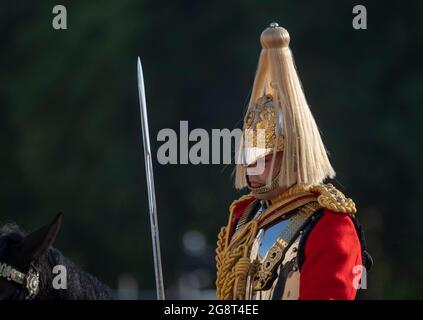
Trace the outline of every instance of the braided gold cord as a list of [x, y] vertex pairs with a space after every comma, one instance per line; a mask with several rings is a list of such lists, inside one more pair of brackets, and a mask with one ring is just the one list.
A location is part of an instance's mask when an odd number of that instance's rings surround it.
[[335, 212], [344, 213], [355, 214], [357, 211], [354, 201], [352, 199], [345, 197], [345, 195], [334, 187], [332, 184], [327, 184], [323, 185], [316, 185], [311, 187], [310, 190], [312, 192], [319, 193], [317, 200], [321, 206]]
[[217, 276], [216, 283], [217, 293], [217, 298], [223, 300], [241, 300], [245, 298], [246, 282], [251, 263], [249, 257], [249, 252], [257, 232], [257, 220], [251, 220], [235, 233], [232, 239], [228, 245], [225, 245], [228, 234], [227, 233], [227, 227], [222, 228], [218, 236], [216, 254]]
[[277, 204], [281, 202], [286, 201], [295, 196], [299, 194], [312, 193], [318, 194], [317, 200], [322, 207], [338, 213], [346, 213], [355, 214], [357, 210], [354, 202], [352, 199], [348, 198], [331, 184], [310, 185], [304, 184], [296, 184], [290, 188], [273, 199], [272, 198], [272, 203]]

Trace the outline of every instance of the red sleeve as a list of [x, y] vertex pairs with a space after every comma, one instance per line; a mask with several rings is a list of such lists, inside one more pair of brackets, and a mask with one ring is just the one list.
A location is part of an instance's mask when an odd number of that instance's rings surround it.
[[300, 281], [300, 299], [303, 300], [354, 299], [357, 291], [354, 287], [354, 279], [358, 274], [353, 272], [355, 265], [362, 265], [361, 252], [361, 246], [353, 223], [347, 215], [340, 214], [325, 210], [324, 214], [310, 233], [306, 241], [305, 250], [305, 259], [301, 270]]

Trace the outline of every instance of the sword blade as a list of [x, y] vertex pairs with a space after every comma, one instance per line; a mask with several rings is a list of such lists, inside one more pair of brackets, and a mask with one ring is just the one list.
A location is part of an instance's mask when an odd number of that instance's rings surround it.
[[155, 194], [154, 180], [152, 160], [149, 135], [149, 131], [147, 113], [145, 94], [144, 82], [141, 62], [138, 56], [137, 65], [138, 89], [140, 106], [141, 122], [143, 143], [145, 160], [146, 176], [147, 180], [148, 198], [150, 213], [150, 220], [152, 241], [154, 265], [156, 283], [157, 297], [158, 300], [164, 300], [165, 296], [160, 249], [159, 232], [157, 214], [157, 210]]

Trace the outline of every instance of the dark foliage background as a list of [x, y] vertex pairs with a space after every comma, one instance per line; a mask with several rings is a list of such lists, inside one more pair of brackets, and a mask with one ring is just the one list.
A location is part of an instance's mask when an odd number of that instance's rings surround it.
[[[377, 263], [368, 278], [368, 289], [362, 293], [363, 298], [423, 298], [423, 253], [421, 249], [423, 220], [421, 205], [422, 185], [422, 72], [423, 2], [287, 1], [175, 1], [169, 2], [124, 0], [116, 1], [61, 1], [68, 13], [68, 30], [56, 31], [52, 27], [54, 1], [1, 0], [0, 5], [0, 151], [0, 222], [15, 221], [29, 231], [49, 221], [58, 210], [64, 209], [64, 224], [55, 245], [82, 267], [115, 288], [120, 273], [132, 274], [138, 281], [140, 290], [154, 290], [147, 196], [141, 139], [136, 76], [136, 56], [141, 56], [144, 68], [152, 144], [155, 151], [159, 145], [155, 138], [161, 128], [174, 128], [178, 133], [180, 120], [188, 120], [190, 128], [234, 128], [238, 126], [251, 88], [260, 49], [259, 38], [261, 31], [273, 20], [290, 30], [292, 48], [303, 85], [338, 174], [335, 184], [356, 201], [359, 209], [358, 216], [366, 229], [369, 248]], [[218, 228], [226, 222], [228, 204], [241, 194], [232, 188], [231, 167], [223, 165], [175, 165], [161, 166], [155, 163], [155, 174], [165, 280], [168, 289], [177, 289], [181, 274], [189, 272], [197, 263], [209, 271], [209, 279], [202, 284], [203, 288], [213, 288], [213, 251]], [[182, 241], [187, 230], [197, 230], [205, 235], [207, 246], [201, 257], [190, 257], [185, 253]], [[352, 28], [352, 7], [357, 4], [366, 4], [368, 15], [368, 30], [357, 31]]]

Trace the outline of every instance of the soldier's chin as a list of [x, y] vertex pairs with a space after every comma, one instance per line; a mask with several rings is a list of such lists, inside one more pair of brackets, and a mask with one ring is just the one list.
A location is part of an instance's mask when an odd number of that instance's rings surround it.
[[254, 193], [254, 195], [257, 199], [264, 200], [271, 200], [284, 190], [283, 187], [278, 187], [276, 188], [266, 192], [260, 193]]
[[261, 187], [265, 185], [265, 183], [250, 182], [249, 184], [251, 187], [256, 188]]
[[267, 182], [261, 182], [251, 181], [250, 175], [249, 177], [247, 174], [247, 184], [250, 189], [254, 189], [261, 188], [265, 187], [266, 183]]
[[[267, 188], [265, 183], [257, 183], [251, 182], [247, 177], [247, 181], [248, 187], [253, 195], [258, 199], [263, 200], [270, 200], [280, 193], [283, 189], [283, 188], [279, 186], [274, 186], [268, 187]], [[272, 184], [274, 183], [273, 181]]]

